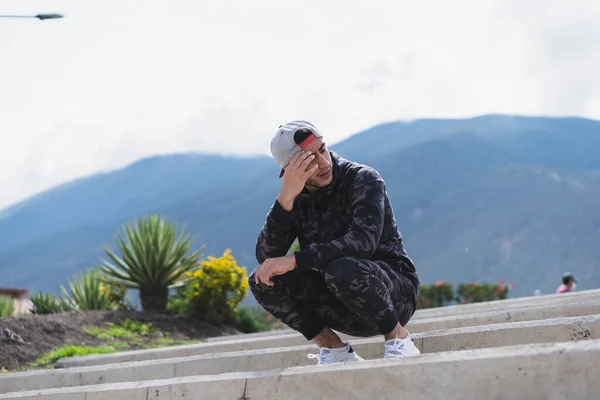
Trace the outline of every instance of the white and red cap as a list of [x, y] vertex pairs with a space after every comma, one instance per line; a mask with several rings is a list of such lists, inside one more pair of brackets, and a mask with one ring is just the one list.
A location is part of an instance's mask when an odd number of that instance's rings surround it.
[[306, 148], [308, 145], [322, 136], [318, 129], [312, 124], [303, 120], [292, 121], [280, 126], [277, 131], [271, 142], [271, 154], [282, 169], [279, 177], [283, 176], [283, 168], [287, 166], [294, 155], [298, 152]]

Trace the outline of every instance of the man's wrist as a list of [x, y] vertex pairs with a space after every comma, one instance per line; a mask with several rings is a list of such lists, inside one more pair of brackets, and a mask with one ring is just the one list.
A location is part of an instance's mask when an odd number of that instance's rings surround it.
[[277, 200], [282, 207], [287, 211], [291, 211], [293, 208], [294, 201], [295, 197], [292, 197], [284, 193], [280, 193], [277, 197]]
[[292, 269], [296, 269], [297, 265], [295, 254], [291, 254], [287, 256], [290, 260], [290, 263], [292, 267]]

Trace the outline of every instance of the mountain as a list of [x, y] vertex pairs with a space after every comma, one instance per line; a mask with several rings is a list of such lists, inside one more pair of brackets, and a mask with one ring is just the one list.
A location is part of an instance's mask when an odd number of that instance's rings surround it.
[[115, 172], [98, 174], [64, 184], [19, 203], [0, 212], [0, 252], [39, 239], [43, 239], [58, 232], [74, 229], [84, 226], [99, 225], [129, 217], [142, 212], [153, 210], [191, 196], [197, 196], [218, 186], [230, 184], [234, 178], [239, 179], [240, 171], [254, 171], [267, 168], [272, 164], [267, 157], [229, 157], [207, 154], [178, 154], [176, 155], [156, 156], [143, 159]]
[[[467, 119], [427, 119], [378, 125], [329, 147], [341, 156], [374, 166], [386, 180], [388, 190], [409, 255], [414, 259], [422, 281], [428, 283], [441, 279], [455, 283], [474, 281], [508, 281], [516, 284], [513, 296], [530, 295], [536, 288], [546, 293], [556, 290], [562, 272], [570, 270], [579, 278], [578, 288], [600, 287], [600, 248], [595, 246], [600, 234], [600, 122], [582, 118], [560, 118], [486, 115]], [[277, 165], [268, 157], [229, 157], [205, 154], [176, 154], [146, 158], [119, 170], [83, 178], [47, 191], [0, 212], [0, 286], [17, 286], [37, 290], [55, 290], [76, 272], [94, 264], [123, 222], [144, 212], [158, 212], [183, 224], [196, 236], [198, 245], [206, 244], [205, 254], [217, 255], [230, 247], [239, 262], [250, 270], [255, 267], [254, 246], [257, 234], [280, 187]]]

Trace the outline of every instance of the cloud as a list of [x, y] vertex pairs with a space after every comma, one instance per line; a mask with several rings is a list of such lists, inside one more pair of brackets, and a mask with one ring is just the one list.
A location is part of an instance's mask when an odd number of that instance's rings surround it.
[[520, 50], [518, 54], [523, 63], [523, 74], [527, 79], [537, 82], [539, 95], [540, 107], [545, 113], [563, 115], [586, 115], [598, 118], [598, 109], [596, 105], [599, 99], [600, 83], [597, 78], [597, 74], [600, 69], [600, 54], [597, 50], [600, 46], [600, 26], [597, 22], [600, 18], [600, 9], [594, 0], [585, 0], [574, 2], [560, 0], [519, 2], [514, 0], [504, 2], [498, 9], [499, 20], [497, 25], [500, 32], [514, 36], [520, 41]]
[[358, 90], [362, 91], [368, 94], [374, 94], [379, 89], [385, 86], [392, 73], [388, 64], [384, 62], [379, 62], [369, 66], [361, 71], [361, 77], [357, 85]]
[[332, 143], [381, 122], [422, 117], [470, 116], [484, 113], [571, 114], [600, 117], [600, 96], [595, 78], [600, 54], [593, 51], [599, 40], [598, 13], [591, 1], [515, 1], [471, 0], [419, 2], [382, 0], [370, 3], [361, 1], [273, 0], [207, 2], [147, 0], [108, 0], [98, 3], [55, 0], [50, 10], [43, 0], [24, 2], [10, 0], [2, 2], [2, 12], [35, 14], [41, 11], [62, 12], [67, 18], [55, 21], [3, 20], [0, 29], [0, 139], [0, 159], [4, 168], [0, 170], [0, 208], [57, 183], [102, 170], [117, 168], [146, 155], [178, 151], [200, 151], [267, 154], [273, 129], [288, 119], [304, 118], [314, 121]]

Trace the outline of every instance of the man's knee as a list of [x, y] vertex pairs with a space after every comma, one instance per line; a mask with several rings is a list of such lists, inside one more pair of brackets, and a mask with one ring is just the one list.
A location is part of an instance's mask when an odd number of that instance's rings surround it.
[[273, 287], [260, 283], [256, 283], [256, 274], [254, 270], [248, 277], [248, 287], [252, 295], [256, 300], [260, 304], [264, 307], [267, 304], [273, 303], [273, 295], [277, 295], [277, 294]]
[[249, 274], [248, 279], [248, 286], [253, 295], [257, 298], [264, 294], [270, 294], [279, 293], [286, 290], [282, 285], [278, 276], [272, 278], [275, 286], [270, 286], [263, 283], [256, 283], [256, 269]]
[[359, 275], [368, 272], [368, 268], [358, 259], [351, 257], [341, 257], [328, 264], [323, 270], [326, 281], [330, 282], [335, 281], [335, 282], [350, 281], [354, 280]]
[[261, 284], [257, 284], [255, 280], [256, 279], [255, 276], [256, 271], [255, 270], [251, 272], [248, 277], [248, 286], [251, 292], [254, 294], [259, 291], [260, 285]]

